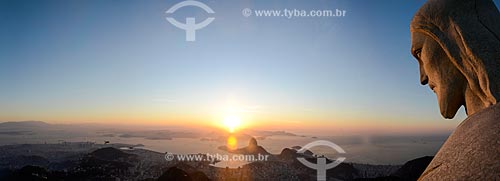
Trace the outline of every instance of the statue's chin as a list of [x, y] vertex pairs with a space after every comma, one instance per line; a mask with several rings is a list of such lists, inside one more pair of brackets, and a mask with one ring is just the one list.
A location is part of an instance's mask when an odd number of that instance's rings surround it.
[[454, 118], [459, 109], [462, 105], [465, 105], [465, 101], [463, 93], [462, 93], [458, 91], [452, 91], [457, 89], [438, 89], [438, 91], [436, 91], [436, 93], [441, 114], [445, 119], [450, 119]]
[[443, 103], [440, 103], [440, 108], [441, 114], [444, 118], [449, 119], [453, 119], [461, 105], [446, 104], [446, 101], [443, 105]]
[[456, 113], [445, 112], [441, 112], [442, 116], [447, 119], [453, 119]]

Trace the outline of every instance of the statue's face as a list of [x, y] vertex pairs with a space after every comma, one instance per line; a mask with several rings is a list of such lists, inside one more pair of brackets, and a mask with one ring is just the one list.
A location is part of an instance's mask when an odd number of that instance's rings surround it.
[[450, 60], [440, 45], [430, 37], [418, 32], [412, 32], [412, 53], [418, 61], [420, 70], [420, 81], [422, 85], [428, 84], [430, 88], [434, 91], [437, 97], [442, 116], [449, 119], [453, 118], [460, 107], [465, 104], [465, 91], [467, 87], [467, 82], [464, 76]]

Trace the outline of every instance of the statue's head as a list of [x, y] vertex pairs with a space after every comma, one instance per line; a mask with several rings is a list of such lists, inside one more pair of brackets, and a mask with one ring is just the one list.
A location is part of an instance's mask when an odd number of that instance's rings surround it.
[[500, 97], [500, 14], [491, 0], [428, 0], [415, 15], [410, 26], [412, 41], [411, 52], [418, 62], [420, 69], [420, 82], [424, 85], [428, 84], [431, 89], [436, 93], [442, 116], [446, 118], [453, 118], [460, 107], [465, 106], [468, 116], [489, 106], [496, 104]]

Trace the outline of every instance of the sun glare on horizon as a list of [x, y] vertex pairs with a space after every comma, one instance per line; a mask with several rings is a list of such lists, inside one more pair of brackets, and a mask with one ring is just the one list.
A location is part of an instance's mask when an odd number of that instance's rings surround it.
[[222, 109], [221, 110], [221, 114], [219, 125], [220, 126], [225, 129], [231, 133], [233, 133], [241, 129], [245, 126], [248, 126], [244, 123], [242, 118], [245, 117], [245, 113], [246, 113], [244, 104], [237, 98], [233, 95], [232, 94], [226, 98], [226, 102]]
[[225, 117], [223, 121], [224, 126], [228, 129], [230, 133], [232, 133], [237, 129], [241, 127], [242, 123], [241, 119], [237, 116], [233, 115], [229, 115]]

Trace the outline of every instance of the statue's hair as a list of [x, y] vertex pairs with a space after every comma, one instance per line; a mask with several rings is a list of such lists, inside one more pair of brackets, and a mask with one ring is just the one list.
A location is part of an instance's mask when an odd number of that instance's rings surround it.
[[469, 86], [473, 93], [477, 95], [486, 106], [496, 104], [500, 97], [500, 14], [494, 3], [490, 0], [428, 0], [419, 10], [415, 15], [410, 26], [410, 32], [418, 32], [430, 37], [439, 44], [452, 62], [467, 80]]

